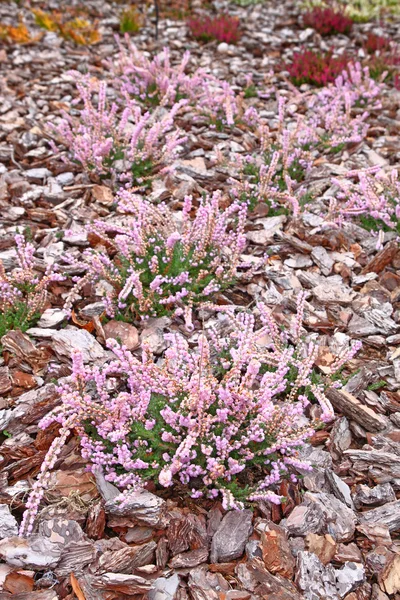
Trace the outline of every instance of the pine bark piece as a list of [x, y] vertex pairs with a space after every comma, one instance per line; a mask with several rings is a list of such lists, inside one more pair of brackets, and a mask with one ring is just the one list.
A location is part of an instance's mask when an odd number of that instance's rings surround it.
[[154, 554], [157, 544], [153, 541], [139, 546], [128, 546], [120, 550], [104, 552], [99, 558], [96, 570], [100, 574], [109, 572], [118, 573], [131, 573], [134, 568], [150, 564], [153, 562]]
[[238, 510], [228, 512], [222, 520], [213, 538], [211, 546], [211, 562], [215, 563], [220, 562], [228, 562], [242, 556], [247, 541], [250, 535], [252, 527], [252, 512], [249, 510]]
[[392, 559], [384, 568], [379, 577], [379, 582], [381, 587], [385, 590], [387, 594], [391, 595], [400, 592], [400, 555], [395, 555]]
[[207, 562], [209, 552], [207, 548], [199, 548], [199, 549], [186, 552], [178, 554], [171, 559], [169, 566], [176, 569], [181, 568], [191, 568], [196, 567], [202, 563]]
[[150, 590], [152, 585], [151, 582], [139, 576], [130, 574], [106, 573], [95, 579], [97, 580], [93, 582], [93, 587], [120, 593], [130, 596], [136, 594], [144, 594]]
[[387, 428], [388, 422], [386, 418], [376, 413], [369, 407], [364, 405], [355, 397], [344, 390], [339, 390], [332, 388], [326, 392], [327, 397], [331, 402], [334, 407], [347, 417], [355, 421], [369, 431], [376, 432]]
[[94, 544], [90, 541], [83, 540], [78, 543], [73, 542], [62, 549], [61, 559], [56, 567], [55, 572], [58, 578], [68, 577], [72, 571], [76, 574], [81, 574], [86, 566], [92, 564], [95, 559], [97, 553]]
[[88, 511], [88, 515], [85, 530], [88, 536], [92, 539], [98, 540], [104, 537], [104, 533], [106, 521], [104, 508], [102, 502], [96, 502], [98, 503], [91, 504]]
[[359, 516], [361, 523], [366, 523], [377, 524], [387, 526], [390, 532], [400, 531], [400, 500], [388, 503], [380, 507], [361, 513]]
[[108, 500], [105, 505], [105, 512], [113, 515], [122, 516], [126, 516], [134, 518], [140, 524], [156, 527], [160, 522], [164, 512], [165, 503], [162, 499], [147, 491], [131, 493], [125, 500], [123, 504], [118, 503], [113, 499]]
[[343, 503], [331, 494], [323, 493], [313, 493], [307, 492], [304, 496], [304, 502], [300, 505], [296, 506], [288, 518], [285, 525], [290, 534], [304, 536], [310, 533], [324, 534], [329, 533], [338, 542], [343, 542], [351, 540], [355, 530], [356, 518], [354, 512]]
[[400, 456], [391, 452], [387, 452], [377, 449], [367, 450], [348, 449], [344, 454], [352, 461], [354, 469], [357, 471], [367, 472], [368, 476], [377, 484], [383, 484], [389, 482], [396, 482], [400, 477]]
[[9, 507], [5, 504], [0, 504], [0, 539], [4, 539], [4, 538], [18, 535], [18, 524], [15, 518], [11, 513]]
[[15, 536], [3, 539], [0, 543], [0, 557], [8, 564], [20, 568], [36, 570], [42, 570], [55, 568], [60, 560], [62, 551], [59, 545], [52, 543], [48, 538], [35, 534], [26, 539], [20, 538]]
[[293, 576], [295, 563], [287, 537], [287, 535], [283, 528], [277, 525], [272, 522], [268, 522], [261, 532], [261, 537], [262, 551], [264, 563], [269, 572], [273, 574], [278, 574], [289, 579]]
[[200, 566], [191, 570], [189, 575], [188, 586], [192, 600], [220, 600], [222, 593], [220, 592], [226, 592], [230, 589], [229, 585], [220, 573], [207, 573], [207, 567]]
[[295, 586], [287, 579], [278, 575], [273, 575], [269, 573], [260, 559], [254, 558], [245, 565], [250, 574], [260, 585], [254, 590], [256, 598], [267, 598], [270, 600], [303, 600], [303, 596], [299, 594], [299, 593]]
[[371, 272], [380, 273], [384, 268], [390, 264], [398, 251], [399, 247], [398, 243], [394, 240], [385, 245], [385, 247], [376, 254], [372, 260], [368, 262], [366, 266], [362, 269], [361, 273], [364, 274]]

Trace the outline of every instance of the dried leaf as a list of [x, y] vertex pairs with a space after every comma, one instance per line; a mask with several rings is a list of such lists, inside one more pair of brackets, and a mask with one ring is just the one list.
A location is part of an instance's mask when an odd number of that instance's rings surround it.
[[73, 572], [71, 572], [70, 577], [71, 586], [72, 586], [74, 592], [78, 599], [79, 600], [86, 600], [86, 598], [82, 590], [78, 581]]

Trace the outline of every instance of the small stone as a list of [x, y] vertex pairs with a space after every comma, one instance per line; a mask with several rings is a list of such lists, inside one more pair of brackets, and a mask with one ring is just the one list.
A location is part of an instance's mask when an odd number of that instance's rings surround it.
[[57, 182], [60, 186], [69, 186], [73, 184], [74, 182], [74, 174], [71, 172], [66, 172], [58, 175], [55, 178]]
[[339, 594], [341, 598], [355, 589], [365, 580], [365, 570], [362, 564], [358, 563], [350, 562], [346, 562], [342, 569], [336, 571], [336, 579], [337, 581], [336, 586]]
[[297, 568], [295, 581], [307, 600], [321, 599], [340, 600], [336, 588], [336, 581], [335, 570], [332, 565], [324, 566], [316, 555], [310, 552], [299, 552], [298, 559]]
[[60, 203], [64, 200], [65, 196], [63, 190], [63, 189], [56, 179], [51, 177], [49, 178], [45, 187], [43, 191], [43, 195], [45, 199], [50, 201], [54, 203], [60, 202]]
[[217, 47], [217, 51], [222, 54], [223, 54], [227, 53], [229, 49], [229, 45], [225, 42], [221, 42]]
[[244, 551], [245, 545], [250, 535], [252, 527], [252, 511], [248, 510], [235, 510], [227, 513], [222, 520], [213, 538], [211, 546], [211, 560], [213, 563], [222, 562], [228, 562], [242, 556]]
[[[343, 284], [338, 284], [327, 280], [326, 282], [316, 285], [312, 291], [316, 299], [322, 304], [331, 304], [350, 305], [356, 293], [347, 286]], [[374, 328], [372, 333], [376, 332]]]
[[172, 321], [167, 317], [162, 317], [160, 318], [151, 318], [147, 320], [141, 335], [141, 344], [145, 343], [149, 346], [150, 350], [153, 354], [161, 354], [166, 349], [167, 345], [164, 336], [164, 328], [168, 326]]
[[257, 219], [254, 222], [255, 225], [262, 225], [262, 229], [247, 232], [246, 235], [247, 239], [254, 243], [263, 245], [272, 239], [276, 232], [282, 229], [283, 224], [288, 218], [284, 215], [278, 215], [280, 216], [269, 217]]

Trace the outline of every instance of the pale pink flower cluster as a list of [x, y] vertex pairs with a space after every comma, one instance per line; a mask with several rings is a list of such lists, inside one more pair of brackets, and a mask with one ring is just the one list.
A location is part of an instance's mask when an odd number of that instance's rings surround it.
[[397, 170], [392, 170], [388, 175], [379, 167], [374, 167], [365, 170], [351, 171], [342, 178], [335, 178], [331, 181], [339, 189], [330, 201], [329, 210], [326, 217], [326, 221], [341, 225], [345, 219], [368, 216], [378, 221], [382, 221], [386, 226], [395, 229], [400, 217], [400, 184]]
[[176, 128], [175, 117], [188, 101], [181, 99], [167, 112], [163, 109], [152, 113], [143, 111], [139, 104], [126, 96], [123, 108], [116, 102], [110, 103], [107, 97], [107, 82], [99, 82], [87, 76], [79, 77], [76, 85], [79, 95], [77, 102], [83, 103], [78, 116], [65, 113], [57, 126], [53, 126], [52, 130], [58, 141], [68, 148], [70, 159], [79, 163], [88, 173], [120, 180], [129, 184], [141, 184], [147, 176], [151, 175], [155, 167], [164, 168], [171, 164], [176, 156], [180, 145], [185, 141], [185, 136]]
[[[313, 432], [318, 422], [309, 420], [307, 408], [311, 401], [321, 405], [321, 420], [333, 419], [333, 410], [324, 393], [324, 383], [317, 387], [311, 380], [318, 349], [316, 344], [302, 341], [300, 333], [305, 300], [301, 295], [290, 343], [280, 330], [268, 308], [260, 303], [257, 307], [262, 326], [257, 328], [255, 316], [245, 312], [235, 314], [229, 309], [230, 331], [224, 336], [212, 330], [199, 337], [197, 349], [191, 349], [184, 337], [176, 333], [165, 335], [169, 345], [162, 363], [156, 363], [145, 346], [141, 361], [114, 340], [107, 341], [116, 358], [102, 367], [84, 365], [80, 351], [73, 353], [73, 374], [60, 388], [62, 405], [40, 422], [43, 428], [56, 421], [62, 425], [64, 442], [67, 430], [75, 427], [80, 433], [83, 456], [88, 459], [91, 469], [101, 465], [107, 480], [128, 491], [143, 487], [150, 478], [167, 488], [175, 481], [187, 486], [193, 497], [214, 497], [221, 493], [225, 509], [243, 507], [240, 494], [247, 500], [262, 499], [278, 503], [282, 500], [276, 489], [282, 478], [291, 477], [297, 469], [310, 469], [310, 465], [298, 457], [298, 449]], [[28, 503], [28, 514], [24, 518], [23, 531], [30, 530], [41, 493], [35, 488]], [[241, 475], [245, 469], [251, 469], [261, 465], [254, 485], [249, 487], [243, 496], [243, 489], [249, 480]], [[51, 467], [59, 451], [58, 445], [50, 450], [45, 464]], [[353, 348], [346, 356], [339, 357], [335, 368], [355, 352]], [[95, 439], [91, 434], [93, 427], [96, 431]]]
[[40, 277], [36, 268], [34, 256], [35, 248], [33, 244], [26, 241], [23, 235], [17, 234], [15, 237], [18, 267], [14, 268], [10, 273], [6, 273], [4, 266], [0, 259], [0, 313], [6, 313], [10, 311], [17, 310], [18, 305], [24, 304], [27, 310], [23, 317], [27, 322], [35, 315], [42, 311], [47, 299], [47, 289], [51, 282], [57, 281], [61, 281], [65, 278], [60, 274], [55, 272], [52, 266], [48, 267], [44, 275]]
[[[237, 276], [238, 269], [241, 265], [240, 257], [247, 242], [244, 233], [247, 211], [245, 204], [232, 204], [222, 211], [219, 206], [221, 194], [217, 192], [201, 200], [193, 220], [190, 216], [193, 200], [189, 196], [185, 198], [181, 222], [178, 229], [166, 206], [155, 207], [145, 200], [122, 189], [118, 195], [119, 209], [131, 214], [126, 219], [127, 225], [118, 225], [105, 221], [97, 221], [87, 227], [103, 241], [104, 245], [84, 252], [80, 264], [86, 272], [85, 277], [78, 281], [70, 296], [72, 303], [77, 291], [88, 281], [94, 282], [105, 280], [113, 286], [113, 292], [108, 296], [107, 313], [111, 316], [126, 309], [138, 317], [160, 316], [167, 314], [183, 315], [189, 327], [191, 321], [190, 310], [193, 305], [211, 298], [214, 293], [232, 283]], [[103, 247], [113, 248], [111, 259]], [[66, 309], [70, 309], [72, 305], [68, 299]]]

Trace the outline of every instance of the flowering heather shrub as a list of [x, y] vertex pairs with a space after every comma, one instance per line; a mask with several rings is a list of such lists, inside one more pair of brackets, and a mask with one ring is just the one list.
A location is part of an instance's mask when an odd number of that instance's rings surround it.
[[314, 9], [306, 13], [303, 17], [304, 24], [306, 27], [310, 27], [314, 29], [323, 36], [335, 34], [347, 34], [351, 31], [353, 23], [351, 19], [350, 19], [342, 13], [329, 8], [315, 7]]
[[[230, 314], [231, 330], [224, 338], [211, 328], [208, 336], [201, 335], [194, 351], [180, 334], [167, 334], [170, 345], [162, 364], [156, 363], [145, 347], [141, 361], [112, 339], [107, 342], [117, 358], [102, 367], [85, 367], [79, 350], [73, 353], [73, 376], [60, 387], [62, 407], [40, 421], [42, 428], [56, 421], [62, 425], [60, 437], [53, 442], [28, 502], [20, 534], [30, 534], [46, 480], [46, 471], [53, 466], [71, 428], [79, 431], [83, 457], [89, 461], [92, 468], [99, 466], [104, 469], [106, 479], [129, 491], [145, 486], [149, 480], [167, 488], [177, 482], [186, 486], [193, 498], [222, 496], [224, 509], [243, 508], [243, 501], [267, 500], [279, 504], [283, 498], [276, 494], [276, 485], [283, 478], [295, 479], [296, 468], [310, 470], [310, 465], [298, 458], [298, 451], [320, 422], [332, 420], [333, 410], [324, 393], [325, 385], [314, 373], [318, 347], [315, 343], [303, 341], [300, 336], [305, 297], [300, 295], [298, 312], [290, 331], [290, 340], [280, 330], [268, 308], [262, 304], [257, 304], [262, 326], [257, 329], [254, 315], [248, 313]], [[336, 359], [331, 368], [332, 375], [360, 348], [357, 342], [348, 352]], [[311, 422], [304, 413], [311, 401], [320, 405], [320, 418]]]
[[373, 54], [378, 51], [385, 51], [390, 49], [391, 44], [389, 38], [377, 35], [369, 31], [367, 38], [363, 43], [363, 47], [369, 54]]
[[101, 39], [101, 35], [96, 26], [96, 23], [91, 23], [80, 15], [66, 21], [64, 19], [64, 15], [56, 11], [49, 13], [39, 9], [32, 11], [34, 15], [36, 24], [49, 31], [56, 32], [63, 38], [74, 42], [79, 45], [90, 45], [98, 43]]
[[83, 258], [87, 274], [76, 286], [67, 305], [68, 310], [78, 290], [88, 281], [94, 282], [105, 280], [113, 286], [113, 293], [106, 296], [107, 314], [128, 320], [152, 316], [162, 316], [167, 314], [184, 315], [187, 326], [191, 326], [191, 306], [210, 299], [215, 292], [228, 286], [236, 278], [239, 259], [245, 245], [244, 229], [246, 217], [246, 205], [233, 204], [225, 210], [219, 210], [220, 193], [216, 193], [210, 198], [203, 199], [193, 220], [189, 219], [192, 206], [191, 197], [186, 197], [182, 214], [182, 224], [179, 230], [174, 225], [172, 216], [168, 217], [166, 206], [158, 209], [143, 200], [134, 199], [127, 191], [120, 191], [119, 208], [133, 215], [128, 226], [120, 226], [97, 221], [89, 228], [110, 250], [112, 258], [102, 249], [85, 251]]
[[191, 103], [199, 101], [204, 92], [204, 88], [212, 81], [217, 80], [200, 69], [196, 70], [192, 75], [186, 73], [187, 67], [190, 60], [190, 55], [188, 51], [184, 53], [181, 63], [175, 66], [171, 66], [170, 52], [167, 47], [151, 60], [140, 51], [126, 36], [127, 49], [123, 44], [119, 44], [120, 51], [118, 57], [104, 63], [113, 76], [111, 84], [123, 93], [149, 106], [171, 106], [183, 98], [188, 99]]
[[299, 138], [298, 142], [308, 147], [324, 149], [329, 152], [337, 152], [348, 143], [357, 143], [364, 139], [367, 133], [368, 127], [366, 120], [369, 112], [354, 115], [353, 108], [365, 107], [376, 109], [381, 106], [380, 99], [383, 88], [382, 83], [377, 83], [370, 77], [368, 67], [361, 67], [360, 63], [350, 64], [343, 73], [337, 77], [334, 83], [325, 87], [309, 97], [307, 101], [307, 114], [304, 122], [304, 126], [299, 129]]
[[27, 243], [22, 235], [18, 234], [15, 237], [18, 265], [10, 274], [6, 273], [2, 262], [0, 259], [0, 338], [12, 329], [20, 329], [24, 331], [34, 324], [38, 320], [47, 300], [47, 288], [51, 282], [64, 280], [63, 276], [48, 269], [41, 279], [35, 271], [34, 264], [34, 247], [31, 243]]
[[173, 106], [171, 110], [163, 115], [156, 112], [151, 115], [147, 112], [143, 114], [140, 106], [128, 98], [121, 115], [116, 103], [108, 107], [106, 96], [107, 88], [105, 82], [98, 82], [98, 92], [96, 105], [92, 98], [96, 84], [88, 78], [84, 78], [77, 82], [77, 87], [83, 107], [78, 118], [65, 113], [58, 125], [52, 127], [59, 140], [69, 149], [71, 159], [82, 166], [88, 173], [98, 177], [109, 177], [135, 185], [139, 185], [152, 175], [156, 167], [160, 169], [165, 167], [175, 159], [178, 146], [185, 140], [174, 127], [174, 119], [179, 110], [185, 105], [186, 101], [182, 100]]
[[355, 63], [349, 63], [347, 67], [335, 80], [334, 85], [326, 87], [318, 92], [317, 97], [320, 102], [326, 99], [332, 100], [337, 97], [341, 98], [352, 107], [367, 107], [370, 109], [377, 109], [381, 108], [380, 97], [383, 91], [383, 86], [372, 78], [368, 66], [363, 66], [359, 62]]
[[[181, 63], [173, 66], [170, 61], [170, 53], [168, 48], [150, 60], [127, 39], [128, 49], [120, 43], [120, 51], [116, 60], [105, 62], [107, 68], [112, 75], [109, 83], [121, 96], [120, 101], [125, 104], [127, 96], [151, 108], [158, 106], [172, 106], [181, 99], [185, 99], [195, 112], [194, 119], [198, 119], [199, 115], [207, 118], [212, 126], [220, 130], [227, 126], [232, 126], [238, 121], [241, 110], [240, 100], [228, 83], [206, 73], [202, 69], [198, 69], [192, 74], [185, 73], [191, 57], [188, 51], [183, 56]], [[242, 120], [250, 126], [254, 126], [255, 110], [250, 108], [242, 116]]]
[[287, 213], [289, 208], [295, 218], [298, 214], [300, 209], [298, 200], [293, 191], [293, 185], [302, 181], [312, 164], [310, 155], [299, 141], [299, 132], [304, 126], [304, 122], [300, 119], [296, 128], [291, 131], [285, 128], [284, 122], [285, 106], [285, 99], [281, 97], [278, 100], [278, 132], [273, 134], [266, 126], [260, 127], [260, 151], [256, 154], [244, 156], [237, 155], [236, 160], [238, 171], [238, 181], [232, 180], [232, 195], [240, 201], [247, 203], [252, 210], [260, 200], [266, 202], [273, 214]]
[[306, 50], [294, 54], [292, 63], [286, 66], [286, 70], [288, 70], [291, 81], [297, 86], [307, 83], [321, 87], [333, 82], [342, 72], [347, 66], [349, 62], [349, 58], [345, 55], [333, 57], [332, 51], [324, 54], [310, 50]]
[[215, 39], [221, 42], [225, 42], [229, 44], [233, 44], [239, 41], [240, 36], [239, 19], [230, 16], [226, 14], [223, 14], [217, 17], [209, 17], [211, 16], [188, 19], [187, 24], [193, 37], [204, 42], [208, 42]]
[[[340, 188], [335, 197], [331, 199], [327, 220], [341, 225], [345, 219], [354, 218], [367, 229], [375, 231], [395, 229], [400, 230], [399, 224], [400, 214], [400, 184], [397, 170], [394, 170], [388, 175], [378, 167], [373, 167], [364, 171], [352, 171], [348, 173], [345, 179], [333, 179], [332, 182]], [[356, 178], [354, 184], [349, 178]]]

